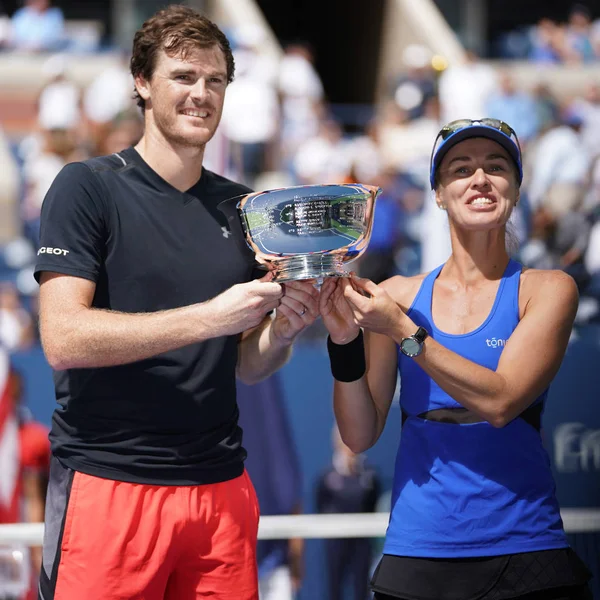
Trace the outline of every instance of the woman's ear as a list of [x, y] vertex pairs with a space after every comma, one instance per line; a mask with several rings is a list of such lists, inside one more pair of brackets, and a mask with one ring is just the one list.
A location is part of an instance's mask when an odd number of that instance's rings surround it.
[[438, 190], [436, 190], [435, 195], [435, 201], [437, 205], [440, 210], [446, 210], [446, 205], [443, 201], [439, 194]]

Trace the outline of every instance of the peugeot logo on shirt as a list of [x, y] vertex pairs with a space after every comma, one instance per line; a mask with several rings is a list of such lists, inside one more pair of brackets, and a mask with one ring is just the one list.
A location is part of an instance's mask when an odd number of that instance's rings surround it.
[[67, 250], [58, 248], [48, 247], [42, 247], [38, 250], [37, 254], [38, 256], [42, 254], [46, 254], [61, 255], [65, 256], [70, 252]]

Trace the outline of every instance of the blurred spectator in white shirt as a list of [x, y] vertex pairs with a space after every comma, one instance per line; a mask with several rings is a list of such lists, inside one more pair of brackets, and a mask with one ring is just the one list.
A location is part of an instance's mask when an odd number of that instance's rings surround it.
[[38, 244], [40, 211], [43, 200], [54, 179], [65, 165], [69, 162], [86, 158], [77, 154], [77, 145], [74, 130], [57, 128], [43, 130], [39, 142], [39, 147], [33, 147], [26, 156], [23, 168], [24, 192], [22, 207], [22, 215], [25, 229], [25, 233], [36, 247]]
[[272, 156], [272, 146], [278, 132], [279, 116], [279, 102], [276, 89], [273, 85], [261, 78], [253, 71], [248, 48], [245, 62], [237, 66], [235, 79], [228, 87], [224, 105], [221, 126], [226, 136], [234, 145], [232, 149], [234, 159], [238, 158], [241, 179], [248, 185], [252, 187], [257, 176], [265, 170], [270, 170], [270, 156]]
[[86, 117], [95, 124], [105, 124], [110, 122], [120, 114], [130, 109], [135, 105], [133, 99], [134, 82], [129, 69], [126, 56], [122, 55], [119, 61], [100, 72], [85, 89], [83, 99], [83, 109]]
[[43, 65], [43, 71], [49, 80], [40, 93], [38, 100], [38, 124], [43, 130], [62, 129], [76, 129], [80, 123], [81, 115], [81, 90], [67, 75], [68, 62], [64, 55], [56, 55], [49, 58]]
[[324, 94], [323, 85], [313, 65], [314, 56], [308, 45], [302, 44], [295, 44], [287, 47], [279, 66], [278, 87], [282, 104], [281, 148], [284, 158], [291, 157], [302, 142], [317, 134], [323, 110], [322, 105]]
[[543, 133], [531, 150], [529, 157], [530, 176], [527, 188], [530, 205], [534, 211], [543, 206], [557, 218], [568, 212], [580, 208], [590, 167], [590, 155], [583, 143], [580, 134], [583, 121], [577, 113], [571, 110], [562, 114], [562, 123]]
[[19, 294], [16, 286], [9, 282], [5, 281], [0, 283], [0, 344], [9, 352], [14, 352], [24, 349], [30, 345], [34, 339], [33, 323], [30, 315], [24, 308], [19, 298]]
[[581, 138], [583, 143], [593, 157], [600, 156], [600, 85], [597, 83], [590, 83], [586, 88], [583, 96], [575, 100], [573, 104], [573, 108], [581, 117], [583, 122], [581, 133]]
[[16, 161], [12, 154], [8, 140], [0, 126], [0, 243], [0, 247], [17, 237], [19, 233], [19, 218], [18, 209], [19, 187], [19, 173]]
[[424, 115], [426, 102], [435, 95], [435, 80], [431, 64], [432, 54], [430, 50], [421, 44], [410, 44], [403, 50], [402, 60], [405, 70], [394, 82], [391, 94], [398, 106], [407, 112], [410, 119], [418, 118]]
[[449, 66], [441, 75], [439, 81], [439, 97], [441, 108], [441, 120], [445, 123], [462, 118], [475, 119], [486, 117], [487, 102], [498, 87], [497, 77], [493, 68], [481, 62], [474, 52], [468, 51], [466, 55], [466, 59], [463, 63]]
[[352, 164], [352, 170], [358, 182], [368, 184], [375, 184], [379, 175], [383, 169], [383, 163], [380, 149], [379, 138], [379, 130], [377, 121], [371, 121], [367, 126], [364, 135], [357, 136], [348, 142], [347, 151]]
[[318, 135], [303, 142], [296, 154], [293, 165], [296, 176], [300, 184], [321, 184], [341, 182], [346, 181], [351, 169], [352, 162], [342, 137], [342, 131], [338, 123], [331, 119], [322, 122]]
[[429, 163], [432, 145], [440, 129], [439, 108], [437, 97], [432, 97], [426, 102], [424, 116], [410, 121], [406, 112], [401, 110], [395, 103], [388, 104], [383, 112], [379, 130], [379, 137], [384, 168], [408, 172], [425, 185], [428, 178]]
[[237, 27], [233, 33], [233, 41], [235, 45], [233, 51], [236, 68], [236, 76], [243, 72], [247, 76], [255, 80], [259, 80], [276, 87], [277, 83], [279, 64], [279, 59], [269, 52], [262, 50], [266, 40], [266, 31], [258, 25], [253, 23], [246, 23]]
[[57, 7], [52, 7], [50, 0], [25, 0], [25, 5], [14, 13], [11, 22], [10, 46], [17, 50], [40, 52], [56, 50], [61, 48], [65, 43], [64, 28], [64, 17], [61, 9]]
[[113, 64], [100, 72], [91, 82], [83, 92], [82, 109], [86, 120], [85, 124], [87, 129], [88, 142], [95, 154], [103, 154], [100, 148], [103, 144], [106, 137], [112, 133], [114, 120], [131, 111], [137, 111], [133, 97], [134, 83], [128, 65], [128, 56], [122, 52], [118, 60]]

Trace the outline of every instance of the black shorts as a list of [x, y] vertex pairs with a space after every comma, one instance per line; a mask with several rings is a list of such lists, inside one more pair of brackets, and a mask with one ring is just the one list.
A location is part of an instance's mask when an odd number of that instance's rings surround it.
[[591, 576], [590, 572], [571, 548], [558, 549], [490, 557], [459, 559], [439, 559], [404, 557], [389, 555], [383, 556], [372, 578], [371, 584], [376, 600], [501, 600], [507, 599], [538, 600], [593, 600], [587, 584]]

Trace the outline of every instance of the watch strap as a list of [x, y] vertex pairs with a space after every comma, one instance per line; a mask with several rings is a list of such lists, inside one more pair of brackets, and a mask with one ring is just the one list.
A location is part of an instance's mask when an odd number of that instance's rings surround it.
[[429, 335], [426, 329], [420, 326], [419, 326], [416, 332], [412, 337], [420, 343], [422, 344], [428, 336]]

